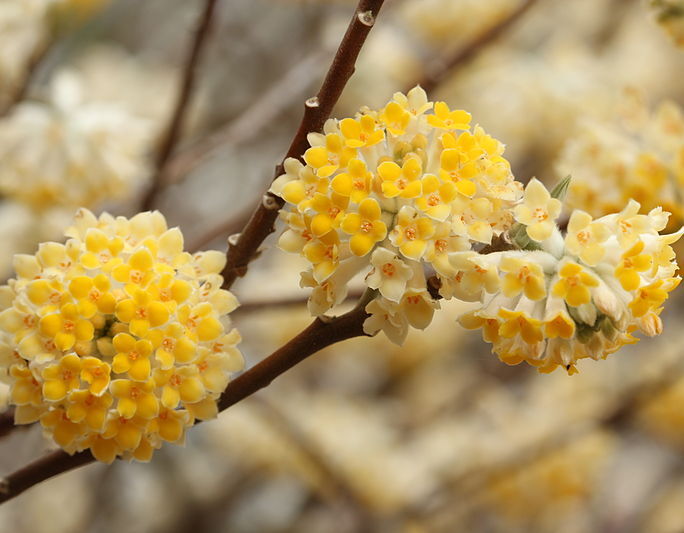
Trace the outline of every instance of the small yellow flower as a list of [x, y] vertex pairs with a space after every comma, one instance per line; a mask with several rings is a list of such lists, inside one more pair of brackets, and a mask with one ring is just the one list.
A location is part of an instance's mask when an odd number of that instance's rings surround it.
[[499, 267], [501, 271], [506, 273], [502, 281], [502, 291], [505, 296], [509, 297], [513, 297], [523, 292], [528, 299], [535, 300], [540, 300], [546, 296], [546, 286], [544, 274], [542, 269], [539, 264], [516, 257], [506, 256], [502, 259]]
[[329, 277], [336, 269], [339, 263], [339, 249], [340, 241], [337, 232], [330, 232], [325, 234], [315, 241], [313, 241], [304, 246], [302, 252], [304, 256], [313, 266], [313, 274], [316, 281], [320, 283]]
[[589, 303], [591, 300], [591, 295], [590, 288], [597, 287], [599, 283], [596, 277], [586, 271], [578, 264], [572, 262], [568, 262], [559, 269], [560, 278], [553, 287], [552, 291], [553, 295], [565, 299], [568, 305], [574, 307]]
[[534, 177], [529, 183], [525, 189], [523, 203], [515, 207], [514, 212], [516, 221], [527, 226], [526, 230], [529, 237], [534, 240], [540, 242], [545, 240], [550, 237], [555, 226], [555, 221], [558, 217], [561, 211], [562, 204], [557, 198], [552, 198], [542, 183]]
[[362, 115], [358, 120], [347, 118], [340, 121], [340, 130], [345, 139], [346, 146], [353, 148], [358, 148], [369, 147], [377, 144], [385, 138], [383, 129], [377, 129], [377, 122], [371, 115]]
[[452, 209], [452, 202], [456, 198], [458, 191], [457, 185], [450, 181], [442, 183], [436, 176], [429, 174], [422, 179], [422, 197], [416, 199], [416, 207], [432, 218], [439, 221], [445, 221], [451, 213]]
[[159, 369], [155, 371], [154, 378], [156, 385], [162, 387], [161, 404], [168, 409], [175, 409], [181, 401], [185, 403], [194, 403], [199, 401], [205, 396], [205, 387], [200, 377], [200, 371], [196, 365], [180, 367], [176, 369], [164, 370]]
[[162, 302], [153, 300], [151, 296], [148, 292], [141, 289], [136, 289], [132, 297], [117, 302], [115, 314], [117, 319], [124, 323], [128, 323], [132, 334], [143, 338], [151, 327], [157, 327], [166, 323], [169, 318], [169, 312], [166, 306]]
[[354, 158], [349, 161], [347, 172], [337, 174], [330, 182], [331, 189], [340, 196], [350, 198], [354, 203], [359, 203], [368, 196], [371, 190], [371, 174], [367, 169], [365, 162], [359, 159]]
[[58, 408], [43, 414], [40, 419], [42, 426], [51, 430], [55, 441], [59, 445], [63, 447], [68, 447], [72, 445], [75, 440], [83, 435], [87, 430], [84, 424], [76, 423], [69, 418], [66, 412], [63, 408]]
[[83, 363], [80, 357], [74, 354], [65, 355], [59, 362], [48, 366], [43, 370], [41, 375], [44, 380], [43, 389], [43, 394], [46, 399], [50, 401], [58, 401], [64, 399], [68, 393], [79, 388], [80, 384], [80, 376]]
[[304, 155], [304, 159], [306, 163], [316, 170], [316, 174], [321, 178], [326, 178], [330, 176], [339, 169], [345, 169], [352, 158], [356, 155], [356, 151], [346, 145], [341, 136], [335, 133], [330, 133], [325, 136], [325, 146], [313, 146], [307, 150]]
[[349, 203], [349, 197], [347, 197], [334, 193], [329, 197], [322, 194], [316, 194], [311, 202], [311, 207], [317, 214], [313, 216], [310, 227], [314, 236], [319, 237], [326, 234], [339, 226], [341, 221], [344, 216]]
[[559, 311], [555, 316], [545, 319], [543, 324], [545, 337], [550, 339], [555, 338], [572, 339], [575, 334], [575, 324], [566, 311]]
[[471, 114], [462, 110], [455, 110], [451, 111], [445, 102], [436, 102], [434, 105], [434, 115], [428, 115], [428, 123], [437, 128], [448, 130], [466, 130], [470, 128]]
[[96, 396], [101, 396], [106, 390], [110, 382], [110, 365], [95, 357], [84, 357], [82, 361], [81, 379], [89, 385], [88, 391]]
[[410, 121], [411, 117], [410, 113], [401, 105], [394, 101], [390, 101], [380, 113], [379, 117], [380, 121], [384, 124], [388, 132], [395, 136], [399, 136], [405, 133]]
[[39, 326], [41, 334], [54, 340], [55, 345], [61, 350], [65, 351], [71, 349], [77, 341], [88, 341], [92, 339], [94, 334], [94, 325], [88, 320], [81, 318], [77, 305], [69, 303], [62, 306], [59, 312], [47, 315], [40, 319]]
[[358, 213], [348, 213], [344, 218], [341, 225], [341, 229], [351, 236], [349, 243], [351, 251], [354, 255], [363, 256], [369, 253], [374, 245], [385, 238], [387, 234], [387, 227], [381, 219], [382, 212], [378, 203], [375, 199], [370, 198], [366, 198], [359, 204]]
[[383, 194], [388, 198], [394, 198], [398, 196], [407, 199], [416, 198], [422, 194], [422, 184], [420, 177], [422, 174], [422, 168], [420, 160], [414, 157], [408, 157], [401, 167], [392, 161], [386, 161], [381, 163], [378, 167], [377, 171], [382, 181], [381, 186]]
[[12, 365], [10, 368], [10, 375], [13, 379], [11, 387], [10, 398], [13, 403], [18, 406], [32, 405], [37, 406], [41, 405], [42, 401], [42, 396], [41, 385], [36, 379], [28, 366], [18, 365]]
[[503, 337], [508, 338], [512, 338], [519, 335], [525, 343], [532, 345], [543, 341], [542, 326], [542, 321], [531, 317], [524, 312], [520, 311], [513, 311], [503, 308], [499, 310], [499, 316], [502, 320], [499, 330], [499, 334]]
[[461, 150], [454, 148], [448, 148], [441, 152], [440, 161], [440, 178], [445, 181], [453, 181], [459, 193], [466, 197], [471, 198], [477, 193], [477, 186], [472, 180], [476, 172], [475, 167], [467, 156]]
[[121, 417], [128, 419], [136, 415], [144, 419], [149, 419], [157, 416], [159, 409], [159, 402], [154, 393], [155, 386], [160, 385], [152, 380], [141, 382], [135, 382], [125, 379], [116, 379], [111, 382], [110, 389], [112, 394], [118, 401], [117, 406], [117, 410]]
[[187, 337], [185, 328], [180, 323], [172, 323], [164, 329], [158, 329], [148, 332], [147, 339], [150, 340], [155, 348], [155, 357], [162, 369], [167, 370], [172, 367], [175, 363], [185, 364], [190, 362], [195, 358], [197, 351], [197, 345], [194, 341]]
[[641, 284], [641, 278], [639, 273], [647, 271], [651, 269], [654, 261], [652, 255], [648, 254], [643, 254], [644, 246], [643, 241], [639, 241], [623, 254], [620, 262], [615, 269], [615, 275], [625, 290], [630, 291], [638, 289]]
[[596, 266], [603, 257], [605, 252], [605, 247], [601, 244], [607, 240], [610, 235], [610, 231], [607, 225], [600, 222], [594, 222], [590, 214], [580, 210], [575, 210], [571, 215], [568, 224], [567, 234], [565, 240], [565, 245], [568, 251], [577, 256], [585, 263], [590, 266]]
[[97, 396], [86, 390], [77, 390], [69, 393], [66, 413], [68, 418], [75, 423], [85, 423], [92, 431], [100, 431], [103, 427], [106, 417], [113, 402], [113, 397], [109, 394], [105, 394]]
[[119, 374], [127, 373], [132, 380], [137, 381], [145, 381], [149, 379], [151, 370], [151, 366], [150, 357], [153, 351], [153, 345], [149, 340], [143, 339], [138, 340], [126, 333], [119, 333], [113, 337], [113, 345], [117, 352], [112, 361], [112, 369]]
[[633, 300], [629, 303], [629, 307], [635, 317], [641, 317], [647, 314], [649, 311], [658, 309], [665, 301], [668, 297], [668, 293], [678, 286], [680, 278], [670, 278], [665, 280], [660, 279], [649, 285], [641, 288], [638, 290]]
[[394, 245], [398, 247], [402, 254], [409, 259], [419, 260], [423, 255], [427, 248], [427, 242], [434, 234], [435, 230], [435, 226], [432, 220], [426, 217], [419, 216], [416, 210], [409, 206], [404, 206], [397, 215], [396, 224], [390, 235], [390, 239]]

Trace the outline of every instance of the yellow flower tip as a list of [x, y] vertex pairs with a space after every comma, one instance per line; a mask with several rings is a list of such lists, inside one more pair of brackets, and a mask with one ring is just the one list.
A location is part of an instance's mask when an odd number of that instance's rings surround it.
[[[233, 295], [221, 288], [224, 253], [209, 251], [191, 255], [183, 252], [183, 237], [177, 228], [169, 229], [160, 212], [141, 213], [129, 220], [105, 214], [99, 217], [82, 208], [67, 231], [68, 244], [44, 243], [35, 256], [23, 255], [16, 258], [17, 275], [3, 295], [6, 307], [0, 314], [0, 340], [13, 350], [14, 357], [3, 365], [12, 385], [11, 401], [17, 408], [18, 420], [28, 423], [39, 419], [47, 434], [68, 451], [90, 449], [97, 459], [107, 463], [122, 455], [147, 461], [161, 440], [177, 442], [197, 417], [191, 417], [189, 405], [203, 405], [203, 412], [208, 414], [233, 373], [243, 366], [236, 344], [241, 340], [236, 332], [226, 333], [227, 315], [238, 305]], [[162, 407], [170, 403], [177, 414], [170, 415]], [[170, 399], [167, 390], [177, 391], [177, 399]]]

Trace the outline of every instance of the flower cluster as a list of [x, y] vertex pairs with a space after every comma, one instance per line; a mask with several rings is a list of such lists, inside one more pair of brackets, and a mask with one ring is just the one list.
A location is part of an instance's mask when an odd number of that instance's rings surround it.
[[0, 193], [11, 199], [25, 204], [40, 212], [56, 208], [75, 209], [80, 206], [93, 207], [106, 200], [119, 199], [128, 195], [141, 186], [147, 173], [146, 154], [152, 139], [151, 127], [148, 121], [129, 112], [121, 106], [103, 102], [85, 102], [81, 80], [72, 71], [62, 71], [53, 79], [48, 102], [25, 101], [17, 105], [9, 116], [0, 121], [0, 156], [4, 164], [0, 167]]
[[484, 340], [493, 344], [493, 349], [504, 363], [515, 364], [525, 361], [546, 373], [562, 365], [570, 373], [576, 372], [576, 361], [583, 358], [604, 358], [624, 345], [639, 341], [632, 334], [636, 329], [650, 336], [662, 333], [662, 323], [659, 315], [669, 294], [679, 283], [674, 252], [671, 245], [683, 235], [684, 229], [670, 235], [658, 235], [667, 225], [669, 213], [655, 207], [646, 214], [639, 214], [640, 205], [632, 199], [621, 212], [594, 219], [587, 212], [576, 210], [571, 214], [564, 238], [553, 221], [560, 211], [560, 202], [551, 196], [539, 181], [533, 179], [525, 190], [524, 201], [514, 209], [518, 224], [511, 233], [512, 240], [527, 249], [495, 252], [484, 256], [469, 252], [459, 253], [462, 269], [447, 287], [451, 293], [462, 299], [483, 301], [481, 307], [462, 316], [459, 322], [468, 329], [481, 328]]
[[657, 22], [667, 33], [678, 47], [684, 47], [684, 0], [651, 0], [650, 5], [656, 17]]
[[98, 460], [109, 462], [119, 455], [146, 461], [163, 441], [182, 443], [186, 429], [197, 419], [211, 418], [217, 414], [216, 401], [234, 372], [242, 368], [242, 357], [236, 346], [240, 339], [237, 331], [228, 329], [227, 314], [238, 305], [232, 293], [221, 289], [224, 257], [220, 252], [183, 253], [183, 236], [177, 228], [167, 229], [166, 221], [159, 212], [146, 212], [129, 219], [102, 214], [99, 218], [82, 208], [66, 233], [67, 244], [43, 243], [35, 255], [15, 255], [16, 278], [0, 289], [0, 368], [11, 387], [10, 402], [16, 406], [16, 422], [22, 424], [38, 421], [59, 446], [71, 453], [89, 448]]
[[565, 146], [556, 165], [560, 175], [571, 174], [573, 178], [568, 199], [569, 204], [573, 207], [585, 210], [596, 217], [620, 210], [631, 199], [636, 199], [646, 210], [661, 206], [673, 214], [670, 230], [684, 222], [684, 203], [682, 199], [684, 192], [684, 116], [680, 108], [672, 102], [663, 102], [651, 113], [638, 94], [632, 91], [627, 93], [621, 104], [621, 109], [612, 120], [585, 119], [578, 132]]
[[348, 283], [356, 274], [363, 273], [367, 287], [380, 293], [366, 308], [371, 315], [364, 327], [369, 334], [383, 329], [394, 342], [402, 343], [409, 326], [426, 328], [438, 304], [428, 290], [425, 270], [439, 277], [450, 277], [456, 273], [449, 256], [471, 249], [474, 243], [484, 245], [511, 227], [513, 220], [512, 207], [522, 196], [522, 185], [514, 180], [508, 161], [503, 156], [504, 146], [478, 126], [471, 128], [469, 112], [450, 109], [445, 102], [431, 103], [419, 86], [406, 94], [396, 93], [391, 101], [379, 110], [364, 108], [353, 118], [326, 121], [323, 133], [310, 133], [308, 139], [311, 146], [304, 154], [304, 164], [294, 158], [284, 161], [285, 173], [274, 181], [271, 191], [285, 200], [289, 207], [280, 214], [289, 227], [280, 237], [279, 244], [284, 250], [302, 254], [312, 266], [302, 274], [302, 285], [313, 289], [308, 306], [314, 315], [321, 315], [345, 299]]

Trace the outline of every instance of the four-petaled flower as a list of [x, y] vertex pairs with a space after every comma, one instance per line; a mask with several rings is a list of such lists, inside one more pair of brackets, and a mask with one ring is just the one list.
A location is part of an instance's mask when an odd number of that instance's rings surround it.
[[555, 227], [555, 221], [560, 214], [562, 206], [560, 200], [553, 198], [541, 182], [534, 178], [532, 178], [525, 189], [523, 203], [514, 208], [515, 221], [527, 226], [526, 230], [529, 237], [534, 240], [540, 242], [548, 239], [551, 235]]

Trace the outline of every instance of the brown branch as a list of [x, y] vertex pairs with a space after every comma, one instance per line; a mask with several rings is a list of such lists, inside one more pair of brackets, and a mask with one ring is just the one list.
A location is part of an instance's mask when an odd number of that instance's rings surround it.
[[201, 56], [206, 47], [213, 16], [216, 10], [217, 0], [206, 0], [205, 6], [200, 16], [181, 76], [180, 87], [174, 109], [171, 115], [158, 149], [154, 164], [155, 172], [148, 190], [144, 197], [141, 205], [143, 211], [151, 209], [162, 184], [162, 179], [166, 165], [180, 137], [196, 82], [197, 74]]
[[[349, 25], [317, 96], [306, 101], [303, 118], [284, 159], [291, 157], [301, 157], [308, 146], [307, 133], [321, 131], [325, 121], [329, 117], [347, 82], [354, 72], [356, 60], [378, 14], [384, 0], [360, 0]], [[224, 288], [230, 288], [237, 278], [245, 274], [249, 263], [265, 239], [275, 230], [274, 225], [278, 215], [278, 210], [284, 205], [281, 199], [270, 193], [266, 193], [235, 243], [229, 246], [226, 265], [222, 273], [224, 280]], [[282, 163], [276, 169], [275, 178], [282, 172]]]
[[10, 95], [7, 101], [0, 110], [0, 118], [4, 117], [9, 114], [12, 109], [25, 98], [30, 86], [33, 81], [35, 74], [43, 60], [47, 56], [53, 41], [49, 38], [45, 38], [36, 48], [29, 59], [24, 69], [23, 76], [17, 83], [14, 89]]
[[[244, 399], [270, 384], [274, 379], [323, 348], [344, 340], [365, 335], [363, 328], [363, 322], [367, 316], [365, 310], [366, 298], [362, 298], [357, 306], [349, 312], [340, 316], [326, 319], [317, 318], [304, 330], [282, 347], [231, 382], [218, 401], [219, 410], [222, 411]], [[90, 452], [85, 451], [70, 455], [62, 451], [55, 451], [0, 479], [0, 503], [10, 500], [34, 485], [60, 474], [95, 461]]]
[[535, 4], [538, 0], [523, 0], [511, 13], [482, 32], [471, 41], [458, 49], [454, 54], [439, 62], [437, 68], [428, 71], [418, 83], [426, 92], [430, 93], [451, 73], [471, 60], [484, 48], [493, 43], [515, 25], [531, 7]]
[[8, 434], [13, 431], [17, 427], [23, 427], [21, 426], [15, 426], [14, 419], [14, 408], [10, 408], [1, 414], [0, 412], [0, 438]]

